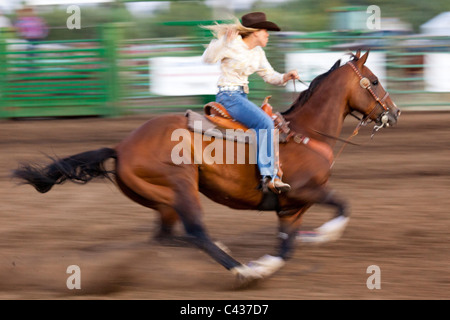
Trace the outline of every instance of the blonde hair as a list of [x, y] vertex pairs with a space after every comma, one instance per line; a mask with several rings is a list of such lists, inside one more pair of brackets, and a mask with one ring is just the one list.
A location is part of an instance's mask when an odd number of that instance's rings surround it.
[[234, 18], [234, 23], [226, 24], [218, 24], [216, 21], [214, 25], [204, 26], [202, 26], [202, 28], [210, 30], [216, 38], [220, 38], [224, 36], [227, 32], [227, 31], [231, 29], [233, 30], [237, 30], [239, 34], [242, 38], [244, 38], [248, 36], [254, 32], [260, 30], [258, 29], [252, 28], [248, 28], [242, 25], [238, 18]]

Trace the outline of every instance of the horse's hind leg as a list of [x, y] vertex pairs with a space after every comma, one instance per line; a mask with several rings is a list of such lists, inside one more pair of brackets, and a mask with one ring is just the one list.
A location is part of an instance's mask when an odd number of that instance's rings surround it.
[[201, 249], [203, 250], [215, 260], [228, 270], [231, 270], [242, 265], [223, 250], [223, 249], [215, 244], [207, 233], [202, 221], [202, 210], [197, 187], [188, 181], [177, 181], [177, 195], [175, 199], [174, 208], [180, 217], [190, 241]]
[[189, 171], [180, 167], [179, 171], [175, 171], [173, 167], [171, 176], [166, 178], [164, 185], [157, 184], [156, 182], [161, 180], [161, 174], [156, 175], [159, 179], [152, 179], [151, 171], [142, 171], [137, 175], [123, 167], [119, 167], [118, 174], [123, 184], [127, 186], [125, 189], [133, 190], [132, 194], [139, 195], [139, 197], [133, 197], [132, 200], [141, 199], [138, 202], [161, 212], [162, 212], [162, 221], [168, 223], [164, 226], [172, 228], [169, 222], [173, 221], [173, 212], [175, 212], [182, 222], [187, 234], [187, 240], [194, 244], [205, 252], [224, 267], [237, 275], [240, 280], [247, 282], [261, 278], [254, 270], [244, 265], [237, 261], [211, 240], [202, 221], [202, 210], [198, 190], [197, 171], [193, 170]]
[[160, 206], [156, 209], [160, 214], [160, 226], [158, 234], [156, 236], [157, 239], [162, 239], [169, 238], [173, 237], [173, 233], [175, 224], [179, 221], [179, 217], [177, 213], [172, 207], [166, 206]]
[[178, 214], [176, 212], [171, 206], [163, 205], [157, 205], [155, 201], [152, 201], [142, 196], [135, 192], [130, 188], [121, 180], [119, 176], [116, 176], [116, 181], [119, 187], [124, 194], [134, 201], [146, 207], [154, 209], [160, 214], [160, 222], [159, 229], [155, 237], [157, 239], [165, 239], [170, 238], [173, 234], [173, 230], [175, 225], [179, 220]]
[[270, 276], [285, 264], [282, 258], [267, 255], [246, 265], [241, 264], [233, 258], [214, 242], [210, 238], [205, 229], [201, 220], [201, 216], [202, 212], [200, 204], [198, 190], [191, 185], [182, 183], [177, 185], [181, 191], [174, 207], [178, 213], [192, 242], [202, 249], [223, 266], [237, 276], [240, 285], [247, 285], [256, 280]]
[[181, 219], [191, 242], [204, 251], [217, 262], [233, 273], [242, 284], [246, 285], [265, 276], [264, 272], [261, 272], [261, 268], [255, 268], [251, 266], [242, 264], [233, 258], [220, 246], [213, 242], [207, 233], [202, 221], [202, 211], [200, 203], [197, 179], [193, 185], [193, 182], [183, 178], [182, 181], [177, 181], [176, 186], [176, 199], [174, 207]]

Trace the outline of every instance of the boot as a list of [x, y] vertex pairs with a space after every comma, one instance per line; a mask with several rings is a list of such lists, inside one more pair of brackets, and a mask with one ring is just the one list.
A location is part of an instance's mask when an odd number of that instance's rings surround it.
[[278, 194], [284, 193], [290, 191], [291, 187], [289, 184], [285, 183], [277, 176], [269, 181], [268, 181], [267, 185], [270, 190], [275, 193]]
[[[291, 188], [289, 184], [285, 183], [281, 180], [283, 175], [283, 170], [282, 172], [279, 154], [279, 149], [277, 148], [277, 144], [275, 144], [274, 155], [274, 164], [276, 175], [274, 178], [267, 182], [267, 187], [273, 192], [277, 194], [282, 194], [280, 193], [288, 192]], [[276, 139], [278, 139], [278, 134], [276, 134]]]

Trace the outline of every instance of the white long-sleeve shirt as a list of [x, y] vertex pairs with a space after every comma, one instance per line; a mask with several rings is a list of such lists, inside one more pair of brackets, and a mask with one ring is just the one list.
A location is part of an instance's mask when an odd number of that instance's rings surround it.
[[244, 91], [248, 93], [248, 76], [256, 72], [260, 76], [268, 83], [281, 86], [287, 84], [283, 80], [283, 74], [279, 73], [273, 69], [267, 59], [264, 51], [259, 45], [250, 50], [240, 35], [228, 44], [225, 37], [212, 40], [204, 52], [202, 57], [204, 62], [212, 64], [216, 63], [220, 61], [221, 74], [218, 80], [218, 86], [244, 86]]

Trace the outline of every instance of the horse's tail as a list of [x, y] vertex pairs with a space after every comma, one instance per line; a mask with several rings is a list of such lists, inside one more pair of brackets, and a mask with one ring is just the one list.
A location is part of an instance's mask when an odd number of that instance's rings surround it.
[[13, 171], [13, 177], [20, 179], [26, 184], [31, 184], [39, 193], [46, 193], [56, 184], [61, 184], [67, 180], [84, 184], [96, 177], [105, 177], [110, 179], [109, 174], [115, 174], [115, 170], [106, 170], [104, 162], [110, 158], [117, 159], [117, 155], [116, 150], [109, 148], [103, 148], [97, 150], [89, 151], [70, 156], [62, 159], [52, 159], [54, 162], [44, 167], [37, 165], [23, 164], [17, 169]]

